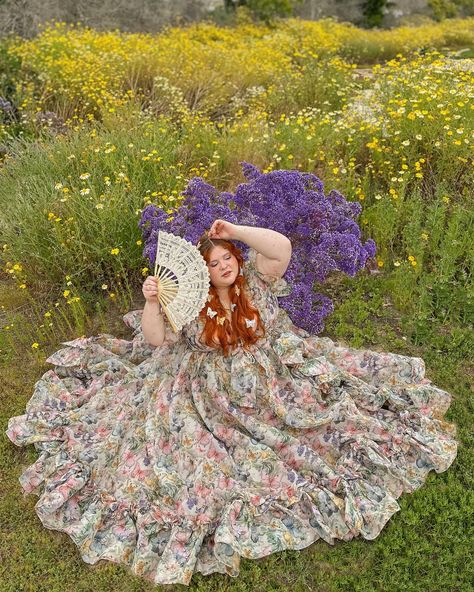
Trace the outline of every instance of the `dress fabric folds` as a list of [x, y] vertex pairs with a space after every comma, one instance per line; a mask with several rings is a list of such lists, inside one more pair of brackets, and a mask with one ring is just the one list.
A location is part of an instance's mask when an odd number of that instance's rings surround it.
[[291, 291], [286, 281], [265, 276], [256, 270], [254, 249], [244, 267], [249, 297], [260, 312], [267, 334], [246, 352], [241, 346], [229, 357], [199, 341], [203, 323], [197, 318], [175, 336], [166, 320], [166, 340], [158, 349], [146, 344], [140, 325], [142, 310], [127, 312], [123, 321], [135, 331], [130, 341], [107, 334], [69, 341], [46, 360], [54, 366], [38, 380], [24, 415], [10, 418], [7, 435], [16, 446], [34, 444], [39, 458], [19, 477], [24, 492], [39, 495], [35, 508], [44, 527], [67, 533], [77, 546], [84, 561], [92, 564], [102, 559], [128, 565], [134, 573], [158, 584], [190, 583], [193, 573], [238, 575], [241, 557], [256, 559], [284, 549], [303, 549], [320, 538], [330, 544], [360, 536], [368, 540], [376, 538], [392, 515], [400, 509], [396, 498], [421, 486], [430, 470], [444, 472], [457, 456], [456, 427], [443, 419], [452, 397], [426, 379], [423, 359], [343, 346], [326, 337], [313, 336], [293, 324], [276, 299]]

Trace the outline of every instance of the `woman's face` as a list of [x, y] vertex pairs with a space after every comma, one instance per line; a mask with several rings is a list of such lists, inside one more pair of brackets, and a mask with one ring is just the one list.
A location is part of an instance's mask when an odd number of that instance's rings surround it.
[[231, 286], [234, 282], [239, 272], [239, 266], [237, 258], [228, 250], [222, 246], [215, 246], [210, 250], [208, 268], [212, 285], [217, 288]]

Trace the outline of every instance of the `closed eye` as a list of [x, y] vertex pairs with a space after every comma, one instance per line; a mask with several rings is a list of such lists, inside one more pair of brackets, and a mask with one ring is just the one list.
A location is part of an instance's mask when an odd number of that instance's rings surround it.
[[[231, 255], [227, 256], [224, 258], [227, 259], [227, 260], [231, 258]], [[217, 264], [217, 263], [215, 264], [211, 264], [211, 267], [215, 267]]]

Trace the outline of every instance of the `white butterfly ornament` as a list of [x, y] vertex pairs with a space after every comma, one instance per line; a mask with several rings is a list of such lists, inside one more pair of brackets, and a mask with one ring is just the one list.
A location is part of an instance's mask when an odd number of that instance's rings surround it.
[[208, 316], [212, 319], [218, 313], [215, 311], [210, 307], [208, 307], [207, 310], [207, 316]]

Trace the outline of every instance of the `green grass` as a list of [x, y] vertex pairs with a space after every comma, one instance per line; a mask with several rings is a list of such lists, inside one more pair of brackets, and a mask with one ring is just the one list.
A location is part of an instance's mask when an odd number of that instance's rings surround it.
[[[458, 425], [459, 455], [448, 471], [441, 474], [430, 473], [425, 485], [412, 494], [403, 494], [399, 500], [401, 507], [374, 541], [359, 539], [330, 546], [321, 540], [300, 551], [285, 551], [257, 560], [242, 559], [240, 575], [235, 579], [217, 574], [205, 577], [199, 574], [194, 576], [188, 589], [197, 591], [270, 592], [290, 588], [295, 591], [346, 592], [470, 592], [474, 574], [474, 560], [470, 548], [473, 540], [474, 486], [472, 394], [469, 387], [473, 377], [472, 344], [472, 332], [464, 326], [431, 326], [430, 321], [424, 321], [424, 339], [419, 340], [420, 329], [413, 318], [398, 311], [391, 302], [384, 276], [367, 274], [353, 279], [344, 278], [333, 283], [327, 290], [335, 300], [336, 308], [329, 320], [324, 334], [352, 346], [376, 349], [423, 357], [427, 367], [426, 375], [438, 386], [452, 393], [453, 401], [445, 419]], [[2, 362], [2, 389], [0, 419], [0, 467], [3, 491], [0, 501], [0, 522], [2, 526], [2, 546], [0, 552], [0, 592], [7, 592], [116, 592], [187, 589], [183, 586], [154, 586], [132, 574], [124, 567], [105, 562], [90, 566], [83, 562], [75, 546], [66, 534], [45, 530], [34, 512], [35, 496], [23, 497], [18, 479], [22, 471], [36, 459], [34, 447], [16, 448], [4, 434], [8, 418], [22, 413], [36, 381], [50, 366], [44, 363], [44, 357], [25, 351]], [[130, 332], [122, 322], [118, 311], [110, 310], [103, 319], [93, 319], [87, 330], [88, 336], [107, 330], [118, 336], [130, 338]], [[45, 349], [45, 356], [60, 348], [59, 343], [49, 343]], [[7, 301], [8, 293], [3, 289], [2, 300]], [[448, 347], [453, 340], [456, 346]]]

